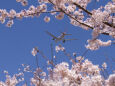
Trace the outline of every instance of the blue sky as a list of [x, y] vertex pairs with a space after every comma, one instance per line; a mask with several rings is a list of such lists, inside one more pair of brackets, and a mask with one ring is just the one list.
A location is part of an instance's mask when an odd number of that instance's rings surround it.
[[[50, 44], [53, 43], [53, 47], [56, 45], [60, 44], [60, 43], [56, 44], [51, 40], [51, 37], [44, 32], [47, 31], [48, 31], [57, 36], [60, 35], [60, 31], [62, 31], [62, 33], [66, 29], [68, 33], [72, 33], [72, 36], [68, 36], [65, 38], [77, 38], [80, 40], [69, 41], [64, 44], [61, 43], [65, 48], [66, 48], [67, 52], [71, 54], [71, 56], [73, 52], [77, 52], [78, 54], [78, 56], [83, 54], [85, 51], [86, 50], [85, 45], [87, 44], [86, 41], [86, 40], [91, 38], [91, 30], [87, 31], [84, 30], [74, 26], [69, 23], [69, 19], [66, 17], [65, 16], [63, 20], [58, 20], [53, 17], [55, 16], [51, 16], [51, 20], [49, 23], [45, 23], [43, 19], [45, 15], [50, 16], [49, 14], [44, 14], [38, 18], [34, 17], [35, 18], [25, 18], [22, 20], [14, 20], [14, 25], [10, 28], [6, 27], [5, 24], [0, 24], [0, 80], [4, 79], [3, 70], [8, 70], [11, 75], [17, 72], [17, 71], [21, 64], [28, 64], [32, 66], [32, 67], [36, 67], [35, 59], [36, 58], [31, 55], [31, 51], [33, 47], [37, 46], [40, 50], [44, 52], [44, 56], [45, 55], [49, 58], [51, 57], [51, 53]], [[114, 45], [107, 47], [103, 47], [96, 51], [90, 51], [87, 53], [85, 58], [87, 58], [92, 61], [93, 61], [94, 64], [102, 64], [105, 60], [108, 64], [108, 66], [113, 65], [115, 64], [113, 61], [112, 63], [111, 57], [115, 59], [115, 55], [114, 53], [115, 49], [115, 45]], [[22, 9], [26, 9], [30, 6], [24, 7], [22, 7], [20, 3], [18, 3], [14, 0], [10, 1], [6, 0], [1, 0], [0, 5], [0, 9], [6, 9], [9, 11], [10, 9], [14, 9], [18, 12]], [[101, 2], [97, 4], [98, 3], [89, 4], [91, 5], [87, 8], [90, 10], [93, 9], [94, 5], [98, 6], [102, 3], [103, 6], [108, 0], [102, 0]], [[62, 59], [59, 62], [63, 61], [62, 60], [66, 61], [70, 61], [67, 58], [62, 55], [62, 53], [57, 53], [59, 54], [54, 54], [58, 56], [58, 59]], [[39, 65], [45, 65], [45, 61], [39, 54]], [[29, 5], [33, 4], [36, 6], [37, 4], [37, 0], [29, 0]], [[104, 40], [111, 39], [111, 37], [110, 37], [102, 35], [99, 37], [102, 38]], [[104, 57], [107, 56], [108, 58], [108, 59]]]

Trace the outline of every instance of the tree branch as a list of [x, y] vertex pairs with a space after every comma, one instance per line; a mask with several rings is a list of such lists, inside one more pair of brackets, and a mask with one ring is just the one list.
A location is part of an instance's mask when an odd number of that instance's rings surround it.
[[[79, 8], [86, 12], [87, 14], [92, 15], [92, 13], [79, 5], [76, 3], [72, 3], [75, 5]], [[111, 27], [115, 28], [115, 26], [114, 25], [107, 22], [102, 22], [105, 24]]]
[[[74, 17], [67, 13], [61, 8], [58, 7], [58, 9], [66, 15], [75, 20], [80, 24], [83, 25], [92, 29], [95, 29], [89, 25], [86, 24], [79, 21]], [[91, 13], [90, 12], [79, 5], [78, 6], [78, 7], [85, 11], [87, 13], [91, 15], [93, 14]], [[55, 4], [50, 0], [48, 0], [49, 2], [55, 6]], [[101, 34], [108, 35], [109, 35], [109, 33], [103, 33]]]

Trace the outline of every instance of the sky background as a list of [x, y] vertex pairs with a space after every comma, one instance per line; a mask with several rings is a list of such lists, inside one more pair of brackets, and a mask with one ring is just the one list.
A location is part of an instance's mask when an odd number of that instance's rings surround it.
[[[64, 46], [68, 53], [72, 54], [74, 52], [78, 53], [77, 54], [77, 56], [82, 55], [86, 50], [85, 46], [87, 43], [87, 39], [91, 39], [91, 31], [93, 30], [86, 31], [78, 27], [71, 25], [69, 19], [65, 16], [63, 20], [58, 20], [53, 16], [51, 16], [51, 20], [49, 23], [45, 23], [43, 19], [45, 15], [50, 16], [49, 14], [44, 14], [38, 18], [34, 17], [35, 18], [25, 18], [22, 20], [14, 20], [14, 25], [10, 28], [6, 27], [5, 24], [0, 24], [0, 80], [4, 80], [4, 77], [3, 70], [8, 70], [10, 75], [12, 75], [18, 72], [18, 68], [22, 65], [20, 64], [28, 64], [35, 68], [36, 66], [35, 59], [36, 58], [31, 55], [31, 51], [33, 47], [37, 46], [44, 54], [46, 56], [49, 58], [51, 58], [51, 51], [50, 44], [53, 43], [53, 48], [56, 45], [62, 44]], [[107, 62], [108, 66], [109, 66], [108, 71], [110, 74], [110, 66], [114, 67], [113, 69], [115, 69], [114, 65], [115, 65], [115, 61], [114, 63], [112, 59], [113, 57], [115, 60], [115, 45], [112, 45], [108, 47], [101, 47], [99, 50], [95, 51], [89, 51], [85, 56], [85, 58], [87, 58], [93, 62], [94, 64], [98, 64], [101, 65], [104, 61]], [[14, 9], [18, 12], [22, 9], [28, 9], [28, 7], [33, 4], [33, 5], [37, 6], [37, 0], [29, 0], [29, 6], [23, 7], [20, 3], [18, 3], [14, 0], [9, 0], [11, 1], [5, 0], [0, 0], [0, 9], [6, 9], [9, 11], [10, 9]], [[60, 43], [62, 42], [57, 43], [57, 44], [53, 42], [51, 37], [47, 34], [46, 35], [45, 31], [49, 31], [50, 32], [56, 36], [58, 36], [60, 35], [60, 31], [62, 32], [66, 30], [67, 32], [73, 34], [70, 36], [66, 36], [66, 38], [76, 38], [80, 40], [77, 40], [69, 41], [64, 44]], [[88, 10], [91, 10], [107, 3], [110, 0], [102, 0], [98, 3], [93, 3], [89, 5]], [[65, 61], [69, 62], [68, 58], [63, 55], [63, 53], [60, 53], [56, 54], [55, 52], [55, 54], [58, 58], [56, 59], [60, 62]], [[46, 62], [39, 54], [39, 65], [42, 66], [46, 64]], [[101, 35], [100, 38], [106, 41], [109, 39], [113, 39], [112, 38], [104, 35]], [[30, 77], [29, 75], [26, 77]]]

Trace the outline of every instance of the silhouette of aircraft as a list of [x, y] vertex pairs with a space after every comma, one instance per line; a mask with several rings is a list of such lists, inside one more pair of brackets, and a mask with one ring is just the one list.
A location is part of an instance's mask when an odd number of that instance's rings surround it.
[[65, 39], [64, 37], [67, 35], [73, 35], [71, 34], [66, 34], [66, 32], [62, 32], [60, 36], [57, 37], [50, 33], [51, 32], [46, 31], [46, 33], [52, 37], [54, 38], [51, 40], [55, 40], [56, 43], [60, 41], [63, 41], [61, 42], [65, 43], [65, 41], [74, 40], [78, 40], [76, 39]]

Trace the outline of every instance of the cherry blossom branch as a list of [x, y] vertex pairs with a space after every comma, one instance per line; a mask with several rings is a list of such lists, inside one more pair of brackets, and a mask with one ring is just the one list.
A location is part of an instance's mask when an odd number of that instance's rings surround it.
[[[74, 17], [67, 13], [61, 8], [58, 7], [58, 9], [66, 15], [78, 22], [79, 24], [83, 25], [92, 29], [95, 29], [93, 27], [84, 23], [79, 21]], [[92, 13], [91, 13], [87, 10], [83, 8], [79, 5], [77, 6], [89, 14], [92, 15]], [[50, 0], [48, 0], [51, 4], [55, 6], [55, 4]], [[101, 34], [108, 35], [109, 35], [109, 33], [103, 33]]]
[[74, 3], [73, 4], [75, 5], [79, 8], [86, 12], [88, 14], [92, 15], [92, 13], [87, 10], [79, 5], [80, 4]]
[[80, 24], [93, 29], [94, 28], [90, 26], [77, 20], [76, 18], [67, 13], [61, 8], [60, 9], [61, 11], [71, 18], [75, 20]]
[[[92, 15], [92, 13], [79, 5], [76, 3], [72, 3], [75, 5], [79, 8], [86, 12], [87, 14]], [[102, 22], [105, 24], [111, 27], [115, 28], [115, 26], [114, 25], [107, 22]]]
[[[73, 17], [69, 14], [64, 11], [63, 9], [58, 7], [59, 10], [71, 18], [75, 20], [82, 25], [84, 25], [85, 26], [93, 29], [94, 28], [90, 26], [77, 20], [77, 19]], [[48, 0], [49, 2], [55, 6], [55, 4], [50, 0]]]

